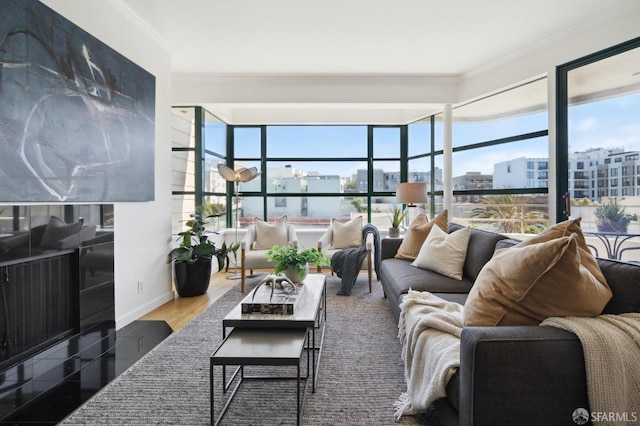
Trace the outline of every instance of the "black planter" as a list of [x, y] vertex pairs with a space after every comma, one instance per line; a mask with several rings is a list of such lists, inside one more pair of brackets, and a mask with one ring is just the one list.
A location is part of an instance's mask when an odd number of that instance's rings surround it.
[[194, 263], [174, 263], [175, 283], [176, 289], [180, 297], [190, 297], [204, 294], [208, 289], [210, 280], [212, 265], [211, 260], [200, 260]]

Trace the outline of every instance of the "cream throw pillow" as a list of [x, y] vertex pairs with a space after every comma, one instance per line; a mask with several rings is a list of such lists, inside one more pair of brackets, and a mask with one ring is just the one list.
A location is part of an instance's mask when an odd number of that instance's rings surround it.
[[464, 326], [483, 326], [536, 325], [548, 317], [561, 316], [572, 316], [593, 317], [600, 314], [612, 295], [608, 286], [599, 281], [581, 262], [584, 257], [579, 245], [579, 236], [575, 233], [561, 237], [538, 243], [497, 250], [493, 257], [480, 272], [476, 281], [470, 292], [464, 308]]
[[362, 245], [362, 216], [358, 216], [345, 223], [343, 223], [334, 218], [331, 223], [333, 236], [332, 247], [335, 249], [342, 249], [352, 247], [358, 247]]
[[256, 250], [267, 250], [276, 245], [281, 246], [288, 246], [287, 220], [287, 216], [284, 216], [274, 223], [271, 224], [256, 217], [255, 225], [256, 233], [256, 240], [253, 249]]
[[412, 220], [408, 228], [404, 238], [394, 258], [411, 260], [415, 260], [418, 255], [423, 244], [432, 227], [436, 225], [446, 232], [448, 232], [448, 215], [447, 210], [444, 210], [439, 214], [430, 222], [426, 214], [422, 213]]
[[430, 231], [416, 259], [411, 265], [420, 268], [434, 271], [451, 278], [458, 280], [462, 280], [464, 261], [465, 263], [470, 234], [469, 228], [462, 228], [450, 234], [447, 233], [438, 226], [433, 226]]

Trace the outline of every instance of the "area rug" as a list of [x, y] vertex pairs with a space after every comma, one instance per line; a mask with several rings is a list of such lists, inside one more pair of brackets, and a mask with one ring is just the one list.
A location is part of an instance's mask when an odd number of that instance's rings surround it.
[[[327, 279], [327, 325], [316, 391], [308, 394], [303, 420], [303, 425], [350, 425], [439, 424], [433, 410], [422, 416], [404, 416], [399, 422], [395, 421], [393, 403], [405, 389], [400, 347], [395, 321], [378, 282], [374, 282], [374, 293], [369, 293], [366, 278], [359, 276], [351, 296], [337, 296], [341, 280], [330, 275]], [[243, 297], [238, 284], [205, 311], [167, 339], [64, 420], [62, 424], [73, 425], [117, 424], [126, 425], [210, 425], [209, 392], [209, 357], [222, 340], [221, 320]], [[242, 384], [221, 424], [230, 425], [296, 425], [295, 383], [290, 381], [252, 381]], [[261, 277], [257, 277], [247, 284], [247, 291], [252, 289]], [[221, 401], [221, 391], [216, 387], [216, 400]]]

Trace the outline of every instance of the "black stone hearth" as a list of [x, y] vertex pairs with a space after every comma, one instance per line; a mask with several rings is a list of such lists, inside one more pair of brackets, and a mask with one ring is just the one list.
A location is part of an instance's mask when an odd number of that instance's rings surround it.
[[57, 343], [41, 353], [13, 366], [0, 375], [0, 424], [23, 424], [54, 425], [63, 419], [112, 380], [132, 365], [173, 332], [165, 321], [136, 321], [120, 330], [115, 331], [112, 323], [105, 323]]

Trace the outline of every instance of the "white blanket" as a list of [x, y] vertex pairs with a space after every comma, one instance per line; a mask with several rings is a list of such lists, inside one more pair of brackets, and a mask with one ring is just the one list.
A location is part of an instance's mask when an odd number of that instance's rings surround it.
[[460, 365], [460, 336], [463, 326], [462, 305], [444, 300], [428, 292], [410, 291], [400, 306], [399, 335], [402, 345], [402, 357], [405, 367], [405, 378], [407, 385], [407, 392], [402, 394], [395, 405], [398, 420], [403, 414], [412, 414], [426, 411], [433, 401], [446, 395], [446, 385]]
[[547, 318], [540, 325], [552, 326], [571, 331], [578, 336], [583, 346], [589, 403], [594, 425], [605, 425], [620, 424], [616, 420], [626, 418], [633, 421], [633, 412], [637, 418], [640, 407], [640, 312], [616, 315], [604, 315], [594, 318], [573, 317], [559, 318]]

